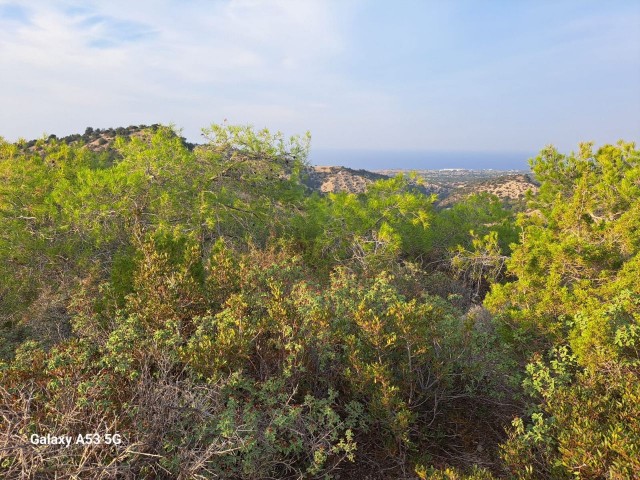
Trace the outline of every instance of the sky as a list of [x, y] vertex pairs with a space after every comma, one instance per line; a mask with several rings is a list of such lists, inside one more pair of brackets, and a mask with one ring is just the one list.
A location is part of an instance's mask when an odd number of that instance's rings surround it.
[[201, 128], [216, 123], [249, 124], [291, 134], [312, 132], [312, 158], [340, 163], [351, 152], [405, 152], [386, 168], [402, 168], [402, 158], [413, 158], [413, 168], [421, 167], [418, 152], [459, 152], [461, 156], [477, 153], [526, 158], [550, 143], [564, 151], [575, 150], [580, 141], [593, 141], [598, 145], [622, 140], [640, 141], [640, 1], [397, 0], [164, 0], [110, 1], [0, 0], [0, 135], [8, 140], [84, 132], [87, 126], [98, 128], [159, 123], [176, 125], [189, 140], [199, 142]]

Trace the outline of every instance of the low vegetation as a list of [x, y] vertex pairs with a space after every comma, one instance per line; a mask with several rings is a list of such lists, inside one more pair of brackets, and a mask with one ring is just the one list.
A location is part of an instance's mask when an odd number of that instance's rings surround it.
[[[488, 193], [472, 195], [444, 209], [412, 179], [399, 176], [372, 182], [363, 193], [313, 193], [305, 184], [309, 136], [290, 137], [240, 126], [214, 125], [204, 131], [205, 145], [188, 145], [174, 129], [162, 126], [117, 132], [107, 148], [99, 148], [93, 130], [70, 140], [51, 137], [32, 142], [0, 143], [0, 472], [4, 478], [411, 478], [462, 479], [632, 478], [640, 472], [640, 153], [633, 144], [606, 145], [595, 151], [588, 143], [569, 156], [547, 147], [530, 163], [540, 188], [517, 213]], [[32, 440], [47, 435], [73, 438], [67, 447]], [[94, 433], [102, 442], [76, 441]], [[122, 441], [105, 443], [104, 438], [117, 434]]]

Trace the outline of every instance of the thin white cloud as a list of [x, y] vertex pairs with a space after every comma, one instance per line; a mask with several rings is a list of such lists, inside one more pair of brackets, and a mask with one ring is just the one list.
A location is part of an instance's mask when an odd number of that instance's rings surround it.
[[[522, 31], [509, 30], [513, 24], [485, 17], [487, 25], [470, 22], [467, 2], [405, 2], [402, 9], [362, 0], [114, 0], [109, 2], [64, 0], [0, 0], [0, 91], [4, 93], [0, 117], [0, 135], [10, 138], [39, 136], [44, 131], [61, 135], [80, 131], [87, 126], [101, 127], [173, 121], [192, 139], [198, 138], [200, 128], [221, 119], [296, 133], [311, 129], [315, 145], [326, 147], [532, 149], [561, 137], [566, 145], [610, 130], [628, 138], [638, 131], [637, 116], [630, 116], [640, 101], [637, 91], [626, 93], [638, 73], [616, 76], [626, 64], [638, 65], [638, 17], [613, 8], [611, 14], [562, 14], [573, 21], [543, 21], [550, 5], [531, 2], [517, 8]], [[496, 25], [505, 31], [494, 36], [490, 29]], [[586, 91], [602, 82], [602, 90]]]
[[[13, 22], [12, 28], [0, 28], [0, 66], [13, 75], [0, 77], [0, 89], [22, 99], [22, 110], [0, 114], [1, 134], [11, 138], [20, 135], [37, 135], [45, 129], [63, 133], [80, 128], [85, 124], [116, 120], [118, 124], [143, 118], [152, 121], [177, 121], [193, 132], [190, 118], [208, 116], [205, 124], [232, 113], [224, 110], [231, 108], [246, 115], [246, 121], [262, 120], [292, 124], [296, 115], [296, 94], [301, 90], [314, 101], [314, 85], [331, 82], [331, 59], [343, 49], [342, 35], [335, 21], [334, 4], [320, 0], [276, 0], [268, 2], [237, 0], [218, 2], [88, 2], [82, 3], [35, 1], [13, 3], [11, 8], [28, 16], [29, 22]], [[7, 20], [0, 17], [0, 27], [6, 26]], [[75, 118], [66, 117], [72, 111]]]

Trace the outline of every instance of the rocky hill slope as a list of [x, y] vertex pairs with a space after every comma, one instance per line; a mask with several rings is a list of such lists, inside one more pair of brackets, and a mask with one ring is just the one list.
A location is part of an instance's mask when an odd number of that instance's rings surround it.
[[387, 175], [380, 174], [364, 170], [354, 170], [346, 167], [336, 166], [311, 166], [306, 170], [307, 177], [305, 180], [305, 184], [312, 189], [324, 193], [332, 193], [344, 191], [354, 193], [360, 193], [364, 192], [369, 184], [379, 180], [389, 178]]
[[[537, 184], [530, 173], [517, 171], [476, 170], [458, 169], [445, 169], [443, 170], [419, 170], [415, 172], [421, 179], [420, 189], [426, 194], [437, 194], [439, 206], [446, 207], [472, 194], [484, 192], [491, 193], [511, 203], [522, 201], [528, 190], [537, 191]], [[400, 174], [409, 174], [407, 170], [382, 170], [378, 171], [358, 170], [340, 166], [309, 166], [306, 171], [304, 182], [309, 188], [322, 194], [339, 192], [362, 193], [373, 182]], [[150, 126], [144, 125], [101, 129], [88, 127], [83, 134], [74, 134], [59, 138], [50, 134], [49, 139], [57, 139], [67, 143], [83, 142], [89, 149], [96, 151], [109, 151], [117, 136], [126, 137], [141, 136], [158, 128], [158, 123]], [[24, 143], [25, 148], [32, 150], [37, 149], [37, 140], [31, 140]], [[188, 148], [192, 149], [197, 146], [181, 138]]]

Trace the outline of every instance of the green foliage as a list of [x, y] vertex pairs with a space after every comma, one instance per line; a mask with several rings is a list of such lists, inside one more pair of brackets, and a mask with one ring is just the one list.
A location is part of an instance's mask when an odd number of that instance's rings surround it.
[[424, 254], [429, 248], [427, 232], [433, 215], [432, 208], [434, 197], [428, 197], [411, 187], [408, 179], [400, 175], [392, 179], [378, 181], [371, 185], [365, 194], [333, 193], [326, 196], [310, 196], [301, 215], [295, 222], [296, 228], [295, 236], [300, 239], [307, 254], [307, 260], [312, 264], [325, 267], [338, 264], [362, 268], [387, 269], [401, 257], [415, 259]]
[[125, 295], [131, 292], [135, 247], [148, 234], [155, 236], [158, 242], [163, 238], [198, 239], [203, 252], [219, 237], [241, 244], [248, 240], [263, 244], [270, 235], [282, 233], [284, 220], [292, 214], [290, 208], [301, 200], [303, 188], [297, 179], [306, 159], [308, 140], [294, 137], [287, 141], [279, 134], [272, 135], [266, 130], [256, 133], [250, 127], [214, 126], [204, 132], [210, 142], [192, 151], [172, 128], [158, 127], [134, 137], [116, 139], [115, 145], [117, 159], [105, 163], [103, 154], [92, 152], [80, 142], [69, 144], [52, 139], [41, 140], [31, 149], [2, 142], [0, 168], [0, 320], [14, 340], [22, 338], [21, 329], [30, 328], [35, 336], [46, 343], [58, 341], [62, 336], [47, 327], [69, 321], [73, 292], [100, 283], [122, 302]]
[[501, 254], [498, 242], [498, 235], [496, 231], [492, 231], [488, 234], [481, 238], [471, 230], [472, 242], [472, 250], [468, 250], [459, 245], [456, 252], [451, 261], [452, 267], [458, 276], [462, 277], [470, 284], [475, 285], [475, 296], [479, 295], [483, 284], [487, 284], [496, 283], [501, 277], [503, 273], [505, 261], [507, 257]]
[[[109, 421], [125, 431], [137, 449], [119, 454], [89, 450], [95, 465], [116, 460], [124, 471], [144, 472], [144, 455], [152, 455], [159, 460], [148, 468], [184, 475], [208, 471], [230, 478], [273, 476], [326, 475], [340, 463], [356, 460], [357, 447], [374, 428], [379, 440], [359, 455], [374, 458], [382, 446], [401, 458], [440, 443], [442, 436], [453, 435], [462, 423], [449, 411], [451, 399], [471, 398], [485, 374], [472, 359], [480, 349], [468, 325], [461, 324], [456, 311], [442, 299], [428, 296], [408, 300], [398, 291], [394, 278], [384, 272], [366, 280], [342, 269], [336, 270], [327, 286], [314, 285], [300, 257], [293, 254], [287, 245], [233, 252], [219, 241], [204, 260], [196, 240], [184, 241], [181, 254], [173, 257], [152, 239], [140, 245], [131, 293], [112, 321], [105, 326], [100, 312], [84, 316], [77, 332], [92, 342], [70, 341], [46, 353], [26, 343], [3, 376], [5, 406], [37, 398], [28, 405], [30, 427], [11, 415], [6, 418], [15, 440], [25, 428], [78, 431], [98, 429], [99, 412], [110, 412]], [[81, 454], [77, 448], [60, 457], [30, 457], [31, 466], [38, 472], [51, 468], [79, 469]], [[42, 378], [39, 383], [25, 385], [19, 380], [26, 375]], [[79, 365], [72, 364], [75, 357], [84, 359]], [[202, 272], [193, 265], [201, 262]], [[73, 422], [81, 414], [82, 423]]]
[[539, 196], [532, 199], [530, 211], [520, 214], [518, 224], [521, 229], [521, 246], [516, 249], [507, 263], [509, 273], [518, 278], [516, 282], [495, 286], [486, 304], [495, 311], [506, 309], [513, 319], [558, 336], [566, 334], [566, 323], [575, 313], [594, 300], [605, 302], [611, 297], [611, 286], [621, 282], [628, 282], [637, 290], [639, 286], [637, 280], [628, 276], [625, 265], [634, 262], [640, 247], [640, 185], [640, 155], [633, 144], [620, 143], [616, 146], [607, 145], [594, 154], [590, 144], [582, 144], [578, 155], [563, 156], [551, 147], [544, 150], [532, 163], [533, 170], [541, 184]]
[[506, 255], [510, 253], [510, 244], [517, 242], [517, 232], [514, 226], [514, 213], [505, 207], [497, 196], [486, 193], [472, 195], [442, 211], [434, 218], [432, 228], [429, 233], [431, 240], [432, 247], [443, 256], [447, 250], [460, 246], [467, 249], [472, 248], [472, 240], [468, 232], [473, 231], [479, 237], [484, 237], [492, 232], [496, 232], [501, 254]]
[[638, 397], [640, 359], [637, 347], [640, 285], [637, 274], [640, 222], [640, 154], [633, 145], [621, 142], [614, 146], [608, 145], [593, 153], [590, 143], [581, 145], [577, 155], [563, 156], [552, 148], [545, 149], [531, 165], [541, 183], [540, 194], [531, 200], [532, 211], [519, 216], [523, 239], [507, 263], [509, 272], [518, 279], [503, 285], [495, 285], [485, 303], [495, 311], [502, 310], [513, 329], [528, 331], [528, 336], [539, 341], [528, 342], [528, 349], [550, 347], [551, 358], [544, 363], [537, 353], [527, 367], [528, 377], [524, 384], [534, 399], [530, 423], [516, 418], [503, 451], [503, 456], [512, 473], [522, 478], [632, 478], [640, 469], [637, 459], [640, 447]]
[[580, 372], [568, 382], [549, 376], [548, 366], [538, 365], [530, 370], [533, 380], [543, 398], [540, 409], [531, 415], [531, 422], [527, 425], [519, 418], [514, 421], [509, 439], [503, 447], [503, 456], [512, 473], [519, 478], [633, 478], [640, 469], [640, 422], [638, 369], [613, 365], [606, 371]]
[[[477, 194], [443, 211], [402, 176], [374, 183], [363, 194], [310, 194], [302, 183], [310, 139], [239, 126], [214, 125], [203, 131], [207, 144], [189, 146], [174, 129], [157, 125], [150, 128], [119, 129], [12, 144], [0, 140], [0, 368], [0, 472], [8, 478], [94, 477], [98, 471], [114, 478], [356, 478], [381, 472], [402, 479], [411, 471], [420, 478], [631, 478], [639, 469], [640, 263], [640, 155], [633, 144], [607, 145], [594, 153], [588, 143], [567, 157], [548, 147], [531, 165], [542, 187], [516, 221], [496, 197]], [[75, 444], [67, 448], [30, 444], [29, 434], [75, 435], [94, 432], [123, 434], [122, 446]], [[94, 151], [83, 142], [103, 141], [109, 147]], [[488, 290], [484, 308], [476, 304]]]

